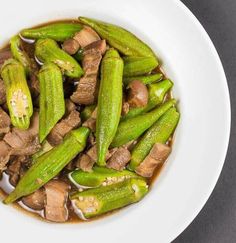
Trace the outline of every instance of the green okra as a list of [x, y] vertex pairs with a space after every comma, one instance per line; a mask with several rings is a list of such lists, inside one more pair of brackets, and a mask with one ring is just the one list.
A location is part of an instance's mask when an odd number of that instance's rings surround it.
[[140, 201], [148, 192], [148, 186], [145, 180], [137, 179], [130, 179], [123, 182], [119, 182], [119, 183], [104, 187], [100, 187], [87, 190], [82, 192], [78, 192], [70, 196], [70, 198], [75, 209], [79, 216], [84, 220], [90, 218], [106, 213], [115, 209], [121, 208], [136, 202]]
[[90, 118], [92, 114], [96, 107], [95, 103], [94, 105], [89, 105], [84, 108], [80, 115], [81, 118], [83, 122]]
[[128, 170], [118, 171], [116, 170], [103, 167], [94, 166], [92, 172], [87, 172], [80, 170], [76, 170], [72, 172], [69, 174], [69, 178], [77, 187], [82, 188], [90, 188], [102, 186], [107, 186], [113, 184], [132, 178], [142, 178], [135, 173], [134, 173]]
[[174, 106], [176, 102], [173, 98], [172, 100], [166, 102], [160, 106], [149, 112], [120, 122], [115, 136], [111, 144], [111, 147], [119, 147], [123, 145], [128, 143], [130, 141], [135, 140], [140, 136], [150, 127], [168, 110], [173, 106]]
[[148, 103], [145, 107], [139, 107], [130, 109], [128, 113], [123, 116], [122, 117], [121, 119], [122, 121], [136, 116], [140, 114], [143, 114], [151, 110], [161, 103], [162, 103], [167, 92], [172, 88], [173, 84], [170, 80], [166, 79], [157, 83], [155, 83], [148, 85], [149, 94], [149, 98]]
[[123, 65], [123, 61], [120, 57], [117, 51], [113, 49], [109, 49], [106, 53], [102, 61], [101, 70], [101, 79], [98, 98], [98, 105], [96, 126], [96, 130], [97, 152], [98, 156], [97, 165], [103, 166], [106, 164], [105, 159], [106, 154], [110, 145], [114, 137], [119, 123], [121, 111], [122, 101], [122, 85]]
[[7, 104], [9, 111], [12, 125], [18, 128], [23, 129], [28, 129], [30, 123], [30, 119], [33, 113], [33, 108], [31, 96], [27, 83], [25, 70], [23, 65], [18, 61], [14, 59], [8, 59], [4, 64], [1, 69], [1, 75], [3, 79], [6, 88], [6, 92]]
[[150, 47], [130, 32], [118, 26], [97, 20], [84, 17], [80, 17], [79, 20], [84, 24], [88, 25], [96, 31], [101, 37], [107, 41], [109, 45], [115, 48], [121, 52], [123, 54], [127, 56], [145, 56], [156, 57], [154, 53]]
[[15, 36], [11, 38], [10, 42], [10, 46], [13, 57], [21, 63], [24, 67], [27, 75], [29, 74], [31, 70], [31, 66], [30, 59], [27, 53], [21, 49], [20, 44], [21, 46], [21, 40], [19, 36]]
[[41, 187], [58, 174], [78, 153], [84, 150], [86, 143], [87, 138], [90, 132], [89, 128], [81, 127], [75, 130], [74, 130], [67, 134], [62, 143], [52, 149], [46, 153], [37, 158], [35, 162], [24, 175], [20, 180], [13, 192], [12, 191], [4, 201], [5, 205], [11, 203], [23, 196], [29, 195]]
[[176, 110], [175, 108], [171, 108], [143, 135], [140, 141], [136, 144], [131, 153], [131, 161], [128, 167], [129, 167], [130, 170], [135, 170], [136, 167], [143, 161], [150, 151], [155, 143], [161, 143], [165, 144], [171, 135], [174, 131], [178, 123], [180, 115]]
[[130, 77], [134, 76], [147, 74], [151, 72], [152, 70], [158, 66], [158, 62], [156, 58], [154, 57], [145, 57], [135, 56], [131, 56], [129, 57], [125, 57], [123, 58], [124, 62], [124, 71], [123, 73], [124, 77]]
[[63, 83], [62, 74], [60, 68], [56, 64], [52, 63], [45, 63], [40, 70], [38, 75], [40, 86], [40, 101], [39, 124], [39, 138], [41, 143], [50, 132], [52, 129], [65, 113], [65, 104], [63, 87]]
[[77, 23], [52, 23], [54, 24], [49, 24], [45, 26], [22, 30], [20, 33], [22, 37], [30, 39], [43, 39], [48, 38], [52, 39], [56, 41], [60, 41], [62, 42], [74, 36], [75, 33], [80, 31], [82, 28], [81, 24]]
[[46, 140], [45, 139], [41, 145], [41, 147], [39, 151], [32, 155], [32, 164], [34, 164], [35, 163], [37, 158], [49, 151], [54, 147]]
[[163, 79], [163, 74], [161, 73], [154, 73], [156, 74], [152, 74], [141, 76], [124, 77], [123, 78], [123, 82], [126, 87], [130, 82], [131, 82], [135, 80], [138, 80], [145, 84], [145, 85], [160, 81]]
[[60, 49], [58, 45], [54, 40], [50, 39], [39, 39], [36, 43], [35, 50], [35, 54], [38, 59], [42, 62], [52, 62], [58, 65], [67, 76], [74, 78], [78, 78], [82, 76], [84, 72], [83, 71], [81, 67], [74, 58], [61, 49]]

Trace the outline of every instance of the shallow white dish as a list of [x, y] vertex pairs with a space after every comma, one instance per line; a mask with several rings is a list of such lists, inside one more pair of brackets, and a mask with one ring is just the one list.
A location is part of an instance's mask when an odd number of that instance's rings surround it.
[[15, 240], [27, 242], [83, 242], [134, 242], [139, 243], [147, 241], [156, 242], [169, 242], [178, 236], [190, 223], [199, 212], [207, 200], [215, 185], [223, 166], [228, 144], [230, 129], [230, 104], [226, 78], [220, 61], [216, 51], [206, 32], [189, 10], [179, 0], [151, 0], [147, 1], [137, 0], [121, 0], [117, 1], [101, 0], [65, 0], [38, 1], [23, 0], [19, 1], [4, 1], [1, 5], [0, 27], [1, 45], [22, 28], [31, 26], [45, 21], [66, 18], [74, 18], [80, 15], [96, 18], [120, 25], [135, 33], [152, 47], [161, 59], [166, 73], [175, 83], [174, 92], [179, 101], [179, 107], [181, 114], [181, 120], [177, 130], [173, 152], [160, 176], [156, 181], [151, 191], [142, 201], [115, 214], [90, 223], [78, 224], [50, 224], [36, 220], [11, 207], [0, 204], [0, 228], [4, 239], [4, 235], [10, 237], [11, 241]]

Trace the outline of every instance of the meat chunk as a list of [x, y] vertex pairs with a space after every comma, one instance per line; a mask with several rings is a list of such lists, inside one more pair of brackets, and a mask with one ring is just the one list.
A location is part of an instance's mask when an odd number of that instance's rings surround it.
[[127, 100], [131, 108], [132, 107], [142, 107], [146, 105], [147, 105], [148, 101], [148, 92], [147, 88], [142, 82], [138, 80], [135, 80], [131, 82], [128, 87], [128, 100]]
[[100, 38], [99, 36], [94, 30], [87, 26], [84, 26], [82, 30], [75, 34], [76, 35], [72, 38], [75, 40], [79, 43], [79, 45], [83, 48], [91, 43], [96, 41], [99, 40], [100, 40]]
[[66, 40], [65, 40], [63, 44], [62, 45], [62, 49], [70, 55], [73, 55], [79, 50], [80, 46], [79, 42], [75, 39], [71, 38]]
[[0, 107], [0, 134], [7, 133], [9, 132], [10, 128], [11, 121], [10, 118], [6, 112]]
[[4, 141], [0, 141], [0, 172], [4, 170], [5, 169], [8, 162], [10, 158], [11, 153], [11, 149], [9, 145]]
[[78, 111], [74, 110], [64, 119], [63, 119], [58, 123], [56, 125], [52, 130], [48, 136], [47, 139], [49, 143], [53, 146], [60, 144], [62, 141], [64, 136], [68, 133], [73, 129], [79, 126], [81, 122], [80, 115], [80, 114]]
[[39, 189], [33, 193], [29, 195], [22, 198], [22, 202], [28, 207], [34, 210], [43, 210], [44, 208], [46, 197], [45, 193], [45, 189], [43, 188], [41, 188]]
[[22, 130], [17, 128], [13, 128], [11, 132], [7, 133], [4, 137], [4, 141], [8, 143], [12, 148], [25, 148], [31, 144], [35, 139], [38, 135], [39, 127], [39, 117], [38, 112], [35, 112], [32, 118], [31, 119], [31, 123], [29, 129], [25, 130]]
[[144, 177], [150, 177], [152, 176], [154, 171], [158, 165], [164, 163], [165, 161], [168, 157], [171, 151], [171, 148], [168, 146], [164, 144], [156, 143], [153, 147], [150, 152], [144, 160], [136, 169], [136, 173]]
[[4, 104], [6, 101], [6, 91], [4, 82], [1, 78], [0, 81], [0, 105]]
[[124, 101], [123, 100], [122, 107], [122, 115], [126, 115], [129, 111], [129, 103]]
[[20, 178], [24, 173], [25, 171], [23, 165], [29, 162], [29, 157], [27, 156], [19, 156], [12, 160], [11, 164], [8, 167], [6, 172], [9, 174], [9, 183], [10, 181], [11, 185], [16, 186]]
[[82, 125], [91, 129], [91, 131], [95, 132], [96, 130], [96, 122], [97, 112], [97, 108], [95, 108], [95, 109], [92, 113], [91, 117], [85, 121]]
[[103, 40], [98, 40], [84, 47], [84, 51], [86, 54], [86, 51], [93, 49], [97, 50], [98, 51], [103, 55], [105, 54], [107, 46], [106, 47], [106, 42], [103, 38]]
[[10, 49], [8, 48], [4, 48], [6, 49], [2, 49], [0, 52], [0, 68], [1, 68], [5, 61], [9, 59], [10, 58], [12, 58], [12, 54]]
[[52, 180], [46, 184], [45, 187], [46, 196], [45, 215], [46, 219], [55, 222], [65, 222], [68, 218], [68, 210], [66, 206], [67, 201], [68, 197], [69, 185], [62, 181], [58, 180]]
[[[96, 101], [97, 95], [97, 79], [99, 68], [100, 63], [102, 58], [102, 55], [104, 52], [106, 44], [104, 40], [99, 40], [96, 45], [88, 45], [92, 48], [88, 48], [84, 51], [83, 55], [82, 64], [85, 75], [80, 79], [75, 92], [72, 94], [71, 99], [74, 102], [80, 104], [88, 105], [92, 104]], [[98, 44], [101, 43], [100, 45]]]
[[82, 154], [82, 156], [80, 156], [76, 162], [76, 167], [82, 169], [83, 171], [90, 172], [92, 169], [95, 162], [86, 154]]
[[66, 99], [65, 101], [66, 115], [69, 115], [72, 111], [76, 110], [76, 106], [70, 99]]
[[123, 170], [128, 162], [130, 161], [131, 157], [131, 155], [128, 149], [121, 147], [111, 156], [107, 163], [107, 167], [110, 168], [117, 170]]

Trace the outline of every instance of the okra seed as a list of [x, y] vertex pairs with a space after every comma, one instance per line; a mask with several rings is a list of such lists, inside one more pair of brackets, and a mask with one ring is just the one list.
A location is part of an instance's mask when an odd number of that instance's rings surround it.
[[88, 197], [88, 201], [91, 202], [95, 201], [94, 200], [94, 198], [92, 197]]
[[79, 196], [79, 201], [83, 201], [85, 199], [81, 196]]
[[106, 186], [108, 184], [104, 181], [102, 184], [102, 186]]
[[79, 192], [82, 192], [83, 190], [83, 188], [79, 188]]

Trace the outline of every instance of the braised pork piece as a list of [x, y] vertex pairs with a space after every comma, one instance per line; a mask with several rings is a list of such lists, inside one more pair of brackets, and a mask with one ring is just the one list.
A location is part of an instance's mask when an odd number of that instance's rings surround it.
[[14, 203], [19, 208], [48, 221], [59, 223], [87, 220], [140, 201], [148, 192], [153, 181], [171, 152], [172, 137], [179, 120], [179, 114], [176, 108], [176, 100], [172, 98], [171, 91], [173, 84], [162, 72], [156, 55], [151, 48], [127, 30], [115, 25], [84, 17], [78, 19], [53, 22], [21, 30], [19, 35], [13, 36], [7, 45], [0, 50], [0, 194], [5, 204]]

